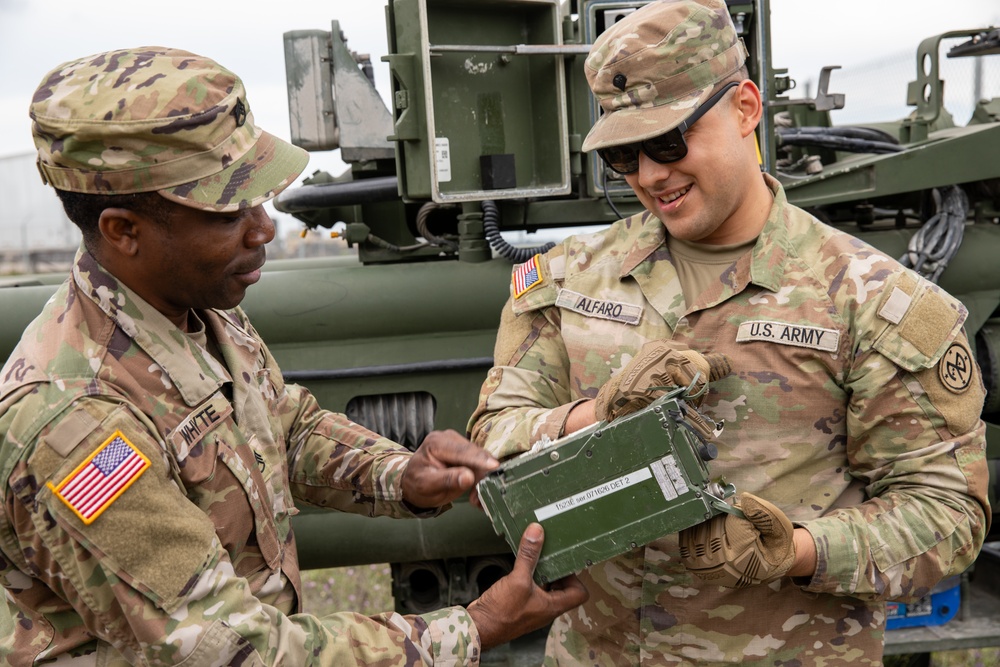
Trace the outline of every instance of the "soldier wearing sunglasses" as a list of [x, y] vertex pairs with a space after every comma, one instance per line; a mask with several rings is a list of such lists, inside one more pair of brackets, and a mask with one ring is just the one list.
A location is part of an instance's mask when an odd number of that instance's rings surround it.
[[511, 298], [503, 312], [492, 368], [469, 426], [472, 439], [498, 457], [506, 457], [654, 400], [663, 384], [685, 384], [672, 374], [679, 356], [722, 354], [730, 359], [732, 374], [712, 381], [699, 409], [724, 426], [711, 470], [736, 486], [747, 520], [725, 515], [592, 566], [579, 575], [592, 595], [581, 608], [556, 619], [547, 642], [547, 665], [881, 665], [886, 599], [914, 599], [973, 562], [989, 526], [984, 450], [983, 385], [962, 327], [967, 311], [959, 301], [866, 244], [821, 223], [788, 202], [780, 183], [759, 169], [755, 135], [765, 104], [743, 65], [747, 54], [722, 0], [677, 0], [650, 3], [603, 32], [593, 46], [584, 71], [603, 112], [582, 144], [627, 181], [646, 210], [593, 234], [572, 237], [514, 270]]

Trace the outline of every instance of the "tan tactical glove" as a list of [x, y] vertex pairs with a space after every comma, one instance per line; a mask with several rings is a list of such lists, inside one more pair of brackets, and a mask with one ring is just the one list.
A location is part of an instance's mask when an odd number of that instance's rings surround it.
[[708, 383], [728, 375], [730, 371], [730, 362], [726, 355], [719, 353], [702, 354], [679, 343], [667, 340], [659, 340], [646, 343], [639, 352], [624, 368], [601, 387], [596, 398], [595, 411], [598, 420], [610, 421], [637, 411], [647, 406], [665, 393], [664, 387], [689, 387], [698, 375], [698, 379], [687, 394], [695, 401], [699, 401]]
[[687, 569], [703, 580], [732, 588], [741, 588], [778, 579], [786, 574], [795, 561], [792, 524], [785, 514], [771, 503], [748, 493], [741, 493], [736, 503], [748, 518], [742, 519], [731, 514], [720, 514], [705, 522], [679, 532], [679, 542], [682, 561]]

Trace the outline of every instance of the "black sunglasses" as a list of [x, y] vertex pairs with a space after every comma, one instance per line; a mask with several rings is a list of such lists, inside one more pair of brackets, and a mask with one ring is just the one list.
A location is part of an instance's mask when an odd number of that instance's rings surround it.
[[712, 108], [724, 95], [727, 91], [740, 83], [734, 81], [728, 83], [694, 111], [685, 121], [668, 132], [640, 142], [606, 147], [596, 151], [609, 168], [620, 174], [625, 175], [637, 172], [639, 167], [639, 151], [641, 150], [650, 158], [658, 163], [665, 164], [677, 161], [686, 156], [688, 150], [683, 135], [695, 122]]

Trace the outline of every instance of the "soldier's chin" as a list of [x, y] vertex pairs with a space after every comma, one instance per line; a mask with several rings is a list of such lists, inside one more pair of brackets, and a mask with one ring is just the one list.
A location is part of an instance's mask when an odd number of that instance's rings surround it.
[[221, 310], [229, 310], [239, 306], [246, 296], [248, 285], [241, 285], [232, 288], [223, 294], [219, 294], [208, 307]]

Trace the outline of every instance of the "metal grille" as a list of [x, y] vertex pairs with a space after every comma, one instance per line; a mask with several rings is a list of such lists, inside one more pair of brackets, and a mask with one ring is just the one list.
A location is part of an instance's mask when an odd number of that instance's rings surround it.
[[434, 429], [434, 419], [436, 408], [434, 396], [426, 392], [408, 392], [404, 393], [353, 397], [348, 403], [345, 413], [351, 420], [412, 450], [416, 450], [428, 433]]

